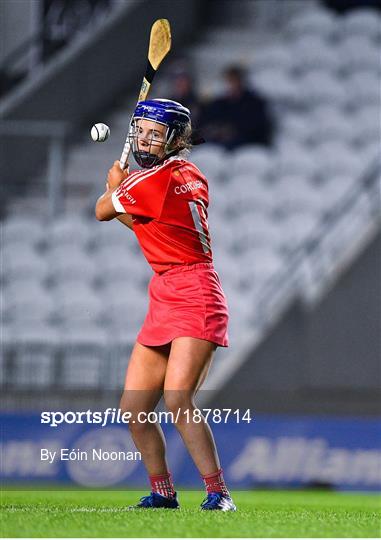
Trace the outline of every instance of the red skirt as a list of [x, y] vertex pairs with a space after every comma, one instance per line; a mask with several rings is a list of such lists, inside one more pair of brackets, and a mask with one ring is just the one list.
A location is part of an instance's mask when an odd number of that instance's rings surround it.
[[215, 270], [212, 263], [197, 263], [190, 265], [183, 265], [171, 269], [161, 274], [154, 273], [149, 285], [149, 309], [142, 327], [137, 337], [138, 342], [147, 346], [157, 346], [166, 344], [178, 337], [192, 337], [207, 340], [225, 348], [229, 345], [227, 332], [228, 322], [228, 309], [225, 296], [218, 275]]

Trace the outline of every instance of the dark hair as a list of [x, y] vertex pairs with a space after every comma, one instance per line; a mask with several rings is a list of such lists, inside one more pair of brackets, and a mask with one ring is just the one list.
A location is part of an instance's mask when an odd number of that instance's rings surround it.
[[173, 151], [180, 151], [184, 149], [190, 150], [193, 146], [192, 141], [192, 129], [191, 124], [188, 124], [180, 131], [174, 139], [171, 147], [173, 147]]
[[238, 79], [242, 81], [244, 81], [246, 77], [246, 71], [244, 67], [236, 64], [233, 64], [224, 69], [223, 73], [224, 77], [233, 77]]

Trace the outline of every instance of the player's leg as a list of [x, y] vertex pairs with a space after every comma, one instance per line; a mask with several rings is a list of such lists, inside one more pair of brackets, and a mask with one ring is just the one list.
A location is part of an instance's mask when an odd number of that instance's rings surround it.
[[146, 422], [138, 421], [139, 412], [148, 413], [154, 410], [162, 395], [169, 352], [169, 346], [157, 347], [148, 347], [136, 342], [132, 352], [126, 374], [125, 385], [120, 406], [123, 411], [130, 411], [132, 415], [129, 427], [132, 437], [138, 449], [141, 453], [147, 471], [150, 475], [163, 474], [167, 469], [165, 458], [165, 445], [163, 433], [159, 425]]
[[[205, 421], [197, 421], [197, 417], [193, 416], [196, 406], [194, 402], [195, 395], [205, 378], [211, 364], [216, 345], [208, 341], [189, 337], [183, 337], [173, 340], [167, 368], [164, 386], [164, 396], [167, 407], [177, 419], [176, 426], [187, 448], [205, 483], [208, 495], [202, 507], [206, 509], [227, 510], [236, 510], [230, 497], [224, 481], [216, 447], [210, 427]], [[179, 409], [183, 413], [176, 416]]]
[[144, 416], [139, 417], [139, 413], [147, 414], [154, 410], [162, 394], [170, 346], [154, 347], [149, 347], [136, 343], [132, 352], [126, 375], [125, 388], [121, 401], [121, 409], [132, 413], [129, 426], [132, 437], [138, 449], [142, 454], [142, 458], [150, 478], [152, 490], [165, 496], [172, 496], [174, 491], [165, 456], [165, 441], [163, 433], [158, 423], [143, 422]]
[[184, 337], [173, 339], [165, 378], [164, 397], [167, 408], [174, 413], [174, 418], [180, 408], [183, 414], [179, 415], [176, 425], [197, 467], [202, 475], [206, 475], [216, 471], [220, 466], [213, 437], [208, 424], [201, 422], [192, 422], [193, 412], [197, 407], [194, 402], [194, 396], [204, 380], [212, 360], [213, 353], [216, 347], [213, 343], [200, 339]]

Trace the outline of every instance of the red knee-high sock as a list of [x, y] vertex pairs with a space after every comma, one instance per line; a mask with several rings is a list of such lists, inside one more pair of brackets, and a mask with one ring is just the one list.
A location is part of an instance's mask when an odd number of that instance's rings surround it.
[[175, 495], [175, 491], [170, 472], [160, 475], [154, 475], [150, 476], [151, 487], [153, 492], [159, 493], [164, 496], [170, 498]]
[[205, 486], [207, 493], [218, 492], [223, 494], [229, 496], [229, 492], [227, 488], [223, 476], [223, 472], [221, 468], [213, 474], [202, 476]]

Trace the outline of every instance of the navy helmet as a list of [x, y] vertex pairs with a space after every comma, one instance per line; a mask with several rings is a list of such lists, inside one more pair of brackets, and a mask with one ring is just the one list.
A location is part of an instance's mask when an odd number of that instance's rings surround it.
[[[129, 135], [130, 142], [135, 160], [138, 164], [144, 168], [149, 168], [159, 163], [171, 155], [175, 154], [184, 147], [171, 145], [178, 138], [191, 131], [191, 117], [189, 109], [175, 101], [166, 99], [153, 99], [139, 102], [136, 107], [131, 120]], [[156, 141], [153, 132], [148, 141], [147, 151], [139, 147], [139, 120], [144, 119], [166, 126], [166, 131], [164, 135], [164, 140]], [[159, 156], [151, 152], [153, 146], [164, 143], [164, 150]]]

